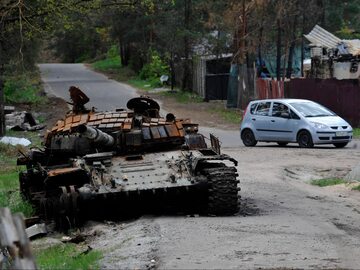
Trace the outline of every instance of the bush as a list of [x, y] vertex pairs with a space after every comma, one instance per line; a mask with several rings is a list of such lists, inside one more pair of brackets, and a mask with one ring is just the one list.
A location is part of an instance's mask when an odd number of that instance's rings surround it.
[[41, 96], [41, 91], [39, 81], [36, 74], [20, 74], [22, 75], [8, 76], [5, 78], [4, 91], [5, 103], [18, 103], [37, 104], [42, 103], [45, 97]]
[[168, 65], [164, 63], [160, 56], [156, 51], [150, 50], [150, 62], [144, 65], [139, 74], [139, 75], [141, 79], [146, 80], [150, 83], [152, 87], [161, 86], [160, 77], [163, 75], [169, 75], [169, 69]]
[[108, 51], [105, 59], [97, 60], [96, 62], [92, 63], [92, 67], [96, 70], [113, 73], [118, 73], [122, 66], [118, 48], [116, 45], [112, 45]]

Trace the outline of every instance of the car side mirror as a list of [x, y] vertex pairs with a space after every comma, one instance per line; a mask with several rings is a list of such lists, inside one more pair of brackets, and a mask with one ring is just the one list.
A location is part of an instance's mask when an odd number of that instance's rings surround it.
[[290, 118], [290, 114], [287, 112], [282, 112], [281, 115], [282, 118]]

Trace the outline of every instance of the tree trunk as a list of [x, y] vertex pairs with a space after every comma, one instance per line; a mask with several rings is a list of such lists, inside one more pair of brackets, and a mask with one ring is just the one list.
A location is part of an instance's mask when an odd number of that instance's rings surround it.
[[[188, 34], [187, 33], [184, 37], [184, 56], [185, 60], [183, 62], [183, 69], [182, 86], [182, 90], [186, 91], [190, 90], [190, 58], [190, 42]], [[185, 30], [188, 31], [190, 30], [191, 8], [191, 0], [184, 0], [184, 22]]]
[[1, 55], [6, 52], [5, 51], [3, 48], [3, 40], [0, 39], [0, 137], [5, 136], [5, 123], [4, 104], [4, 81], [3, 83], [4, 67], [3, 63]]
[[297, 16], [294, 16], [293, 27], [292, 34], [293, 32], [292, 39], [290, 45], [288, 59], [288, 65], [286, 74], [286, 78], [291, 78], [292, 70], [293, 57], [295, 46], [296, 33], [297, 23]]
[[262, 71], [263, 66], [262, 63], [262, 44], [263, 30], [263, 26], [261, 26], [259, 30], [259, 34], [258, 49], [258, 63], [259, 61], [258, 67], [258, 71], [257, 75], [259, 78]]
[[276, 64], [277, 62], [276, 71], [276, 76], [278, 81], [280, 81], [281, 75], [281, 33], [282, 29], [281, 28], [281, 24], [280, 19], [277, 19], [277, 49]]
[[175, 71], [174, 58], [174, 54], [175, 53], [171, 52], [170, 59], [170, 72], [171, 91], [175, 90], [174, 89], [175, 83]]
[[0, 68], [0, 137], [6, 136], [5, 135], [5, 122], [4, 105], [4, 85], [2, 77], [3, 73], [1, 66]]
[[304, 56], [305, 58], [304, 51], [304, 40], [305, 28], [306, 18], [305, 7], [303, 7], [302, 22], [302, 30], [301, 51], [301, 76], [304, 77]]
[[128, 66], [129, 64], [130, 52], [129, 45], [122, 42], [120, 38], [119, 39], [119, 52], [122, 66]]
[[322, 27], [326, 28], [326, 5], [324, 1], [325, 0], [317, 0], [317, 4], [319, 8], [320, 12], [321, 10], [320, 22]]
[[245, 103], [247, 103], [248, 99], [247, 66], [246, 47], [246, 43], [245, 39], [247, 30], [246, 23], [247, 20], [246, 15], [246, 8], [245, 1], [247, 0], [242, 0], [242, 5], [239, 25], [238, 30], [238, 50], [237, 54], [238, 54], [237, 62], [239, 66], [239, 74], [238, 93], [237, 108], [243, 108]]

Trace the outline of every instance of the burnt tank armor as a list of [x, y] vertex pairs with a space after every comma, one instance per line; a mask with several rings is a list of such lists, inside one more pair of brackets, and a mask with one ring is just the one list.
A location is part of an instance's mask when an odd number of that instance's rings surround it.
[[111, 112], [98, 112], [90, 111], [70, 113], [56, 124], [45, 136], [44, 149], [33, 149], [27, 155], [18, 159], [18, 165], [26, 165], [27, 169], [19, 174], [21, 192], [35, 207], [40, 216], [47, 221], [54, 221], [62, 229], [80, 225], [85, 219], [108, 218], [117, 218], [135, 214], [172, 212], [195, 213], [214, 215], [232, 215], [238, 212], [238, 198], [237, 161], [227, 155], [220, 153], [220, 144], [218, 139], [210, 133], [210, 147], [207, 146], [204, 136], [198, 133], [198, 126], [187, 119], [176, 119], [172, 113], [163, 118], [159, 116], [160, 107], [157, 102], [147, 97], [139, 97], [128, 100], [127, 109], [122, 109]]

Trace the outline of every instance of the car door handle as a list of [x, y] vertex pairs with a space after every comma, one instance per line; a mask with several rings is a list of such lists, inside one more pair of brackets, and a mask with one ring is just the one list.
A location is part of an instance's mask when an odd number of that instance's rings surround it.
[[275, 122], [275, 120], [271, 120], [271, 122]]
[[256, 119], [254, 118], [252, 118], [252, 121], [256, 121]]

